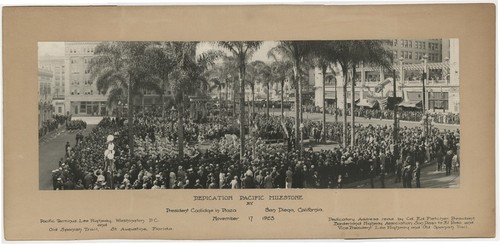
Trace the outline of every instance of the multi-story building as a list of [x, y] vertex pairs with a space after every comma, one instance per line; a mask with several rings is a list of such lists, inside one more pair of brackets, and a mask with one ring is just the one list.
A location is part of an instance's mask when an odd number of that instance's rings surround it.
[[41, 128], [42, 124], [48, 120], [52, 118], [53, 109], [52, 104], [52, 96], [51, 89], [53, 81], [53, 75], [51, 70], [47, 69], [43, 69], [39, 68], [38, 73], [38, 96], [39, 100], [38, 104], [39, 112], [38, 119], [39, 117], [39, 128]]
[[[459, 90], [458, 39], [433, 39], [429, 40], [393, 40], [387, 47], [394, 55], [393, 67], [388, 71], [379, 67], [371, 67], [360, 64], [356, 70], [355, 92], [354, 96], [358, 106], [371, 107], [378, 103], [383, 110], [387, 103], [387, 98], [393, 96], [393, 82], [394, 70], [396, 77], [396, 95], [404, 100], [400, 105], [410, 109], [425, 106], [426, 110], [459, 113]], [[333, 71], [328, 69], [326, 77], [325, 93], [326, 107], [332, 107], [337, 100], [337, 107], [342, 109], [344, 100], [342, 90], [344, 80], [340, 67], [336, 66]], [[322, 91], [323, 81], [321, 70], [316, 68], [314, 73], [315, 87], [315, 106], [323, 107], [323, 95]], [[425, 83], [426, 91], [425, 104], [422, 104], [423, 92], [422, 75], [425, 71], [426, 75]], [[349, 107], [351, 99], [351, 87], [349, 81], [346, 95]], [[352, 76], [352, 71], [349, 78]]]
[[[96, 42], [65, 42], [65, 58], [64, 60], [66, 89], [64, 97], [66, 112], [74, 115], [99, 116], [116, 115], [121, 109], [125, 108], [126, 102], [110, 105], [108, 102], [108, 93], [102, 93], [97, 88], [96, 81], [91, 79], [91, 73], [88, 67], [91, 60], [94, 56], [94, 49], [100, 43]], [[162, 85], [164, 90], [163, 98], [159, 95], [153, 92], [144, 90], [140, 92], [141, 96], [134, 96], [134, 101], [135, 109], [142, 107], [148, 108], [154, 106], [159, 106], [167, 100], [166, 98], [171, 98], [172, 94], [169, 86], [166, 84]]]
[[54, 108], [54, 113], [61, 115], [66, 113], [65, 108], [64, 100], [65, 90], [65, 75], [64, 56], [41, 56], [38, 61], [38, 65], [39, 69], [43, 69], [52, 72], [53, 80], [51, 86], [52, 104]]
[[65, 42], [65, 57], [64, 61], [65, 73], [65, 95], [64, 93], [65, 108], [67, 113], [75, 115], [107, 115], [107, 97], [105, 94], [101, 94], [97, 89], [96, 82], [92, 80], [88, 65], [94, 54], [94, 49], [98, 43], [96, 42]]

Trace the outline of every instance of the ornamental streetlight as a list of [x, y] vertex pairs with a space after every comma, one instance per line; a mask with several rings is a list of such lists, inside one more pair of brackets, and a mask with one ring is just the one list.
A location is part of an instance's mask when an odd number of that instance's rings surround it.
[[423, 58], [424, 68], [422, 76], [422, 112], [423, 118], [424, 134], [424, 138], [426, 142], [427, 140], [428, 131], [427, 129], [428, 117], [426, 113], [427, 106], [425, 86], [425, 83], [427, 79], [427, 61], [428, 57], [426, 53]]

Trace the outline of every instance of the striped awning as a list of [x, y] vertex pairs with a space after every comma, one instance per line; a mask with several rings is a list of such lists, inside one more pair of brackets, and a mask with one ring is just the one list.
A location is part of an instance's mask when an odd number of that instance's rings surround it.
[[[427, 69], [449, 69], [450, 67], [449, 63], [445, 63], [441, 62], [439, 63], [427, 63]], [[415, 64], [403, 64], [403, 70], [424, 70], [424, 68], [425, 68], [423, 63], [417, 63]], [[382, 70], [382, 67], [374, 67], [366, 66], [368, 67], [359, 68], [358, 71], [360, 70], [367, 71], [378, 71]], [[393, 64], [391, 68], [391, 69], [396, 70], [398, 70], [402, 67], [398, 64]]]

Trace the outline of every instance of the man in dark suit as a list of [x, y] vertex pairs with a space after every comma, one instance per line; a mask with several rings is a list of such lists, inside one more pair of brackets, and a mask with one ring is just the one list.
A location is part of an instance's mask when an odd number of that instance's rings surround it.
[[404, 168], [403, 169], [403, 187], [406, 188], [412, 188], [411, 182], [412, 180], [412, 175], [413, 173], [411, 169], [411, 164], [407, 163], [406, 163]]
[[418, 162], [416, 162], [416, 166], [414, 170], [414, 175], [416, 183], [416, 187], [418, 188], [422, 187], [420, 185], [420, 176], [421, 172], [420, 163]]
[[446, 155], [445, 157], [444, 164], [445, 162], [446, 171], [446, 175], [450, 175], [451, 174], [452, 160], [453, 157], [452, 152], [453, 151], [449, 150]]

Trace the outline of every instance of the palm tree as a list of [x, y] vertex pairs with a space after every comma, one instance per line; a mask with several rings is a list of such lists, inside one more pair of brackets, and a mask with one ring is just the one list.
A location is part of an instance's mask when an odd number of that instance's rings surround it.
[[[254, 107], [255, 97], [255, 87], [258, 81], [259, 77], [259, 68], [257, 62], [263, 62], [261, 61], [255, 61], [251, 63], [250, 63], [247, 68], [246, 83], [250, 88], [251, 92], [251, 112], [252, 116], [249, 118], [251, 119], [253, 118], [253, 114], [255, 113]], [[251, 125], [253, 121], [249, 121]]]
[[221, 47], [231, 52], [232, 55], [237, 59], [237, 63], [239, 71], [240, 93], [240, 113], [239, 117], [240, 125], [240, 160], [244, 160], [243, 159], [245, 152], [245, 86], [246, 66], [248, 61], [256, 50], [258, 50], [263, 43], [260, 41], [220, 41], [216, 44]]
[[270, 67], [262, 61], [254, 61], [249, 64], [248, 68], [247, 79], [248, 84], [251, 89], [252, 97], [252, 115], [255, 114], [255, 86], [258, 84], [264, 84], [267, 88], [267, 101], [269, 101], [270, 94], [269, 93], [270, 87], [269, 89], [270, 84], [269, 79], [271, 74]]
[[109, 94], [108, 99], [108, 104], [111, 105], [124, 97], [128, 98], [128, 125], [129, 153], [133, 155], [134, 151], [133, 122], [133, 96], [138, 94], [139, 91], [146, 89], [158, 92], [162, 91], [156, 76], [152, 76], [148, 69], [150, 63], [145, 54], [146, 50], [151, 43], [147, 42], [102, 42], [96, 46], [94, 53], [95, 55], [90, 62], [88, 67], [91, 74], [91, 80], [96, 80], [97, 89], [103, 94]]
[[[273, 82], [280, 85], [281, 103], [281, 118], [284, 119], [284, 92], [285, 94], [284, 88], [286, 80], [290, 80], [293, 75], [292, 70], [292, 66], [293, 66], [291, 62], [286, 60], [278, 60], [272, 53], [268, 53], [268, 56], [273, 57], [274, 59], [273, 63], [271, 65], [271, 78], [272, 82]], [[269, 102], [266, 107], [267, 107], [267, 112], [269, 115]]]
[[349, 70], [352, 70], [351, 85], [351, 142], [350, 144], [353, 148], [355, 141], [355, 127], [354, 129], [355, 121], [354, 111], [355, 101], [355, 86], [356, 66], [363, 62], [363, 63], [375, 65], [387, 68], [392, 64], [392, 53], [385, 48], [386, 41], [378, 40], [352, 40], [348, 41], [333, 41], [337, 49], [337, 60], [341, 67], [344, 79], [343, 89], [344, 97], [344, 106], [343, 117], [344, 121], [343, 146], [347, 147], [347, 119], [346, 115], [347, 107], [347, 87]]
[[[313, 67], [317, 67], [321, 70], [322, 78], [322, 95], [323, 99], [322, 101], [323, 113], [323, 118], [322, 129], [323, 133], [322, 138], [322, 142], [326, 142], [327, 131], [326, 130], [326, 88], [325, 88], [327, 77], [327, 72], [330, 67], [331, 70], [331, 64], [337, 62], [338, 51], [335, 42], [329, 41], [312, 41], [313, 48], [310, 59], [311, 63]], [[333, 68], [331, 71], [333, 72]]]
[[[225, 90], [225, 102], [224, 107], [228, 108], [229, 98], [229, 91], [235, 89], [235, 85], [234, 78], [237, 77], [238, 72], [237, 61], [233, 56], [222, 56], [222, 62], [216, 66], [213, 70], [213, 77], [217, 77], [220, 82], [224, 84]], [[235, 104], [235, 100], [234, 94], [232, 97]], [[233, 116], [235, 116], [235, 111], [233, 111]], [[233, 110], [235, 107], [233, 105]]]
[[178, 156], [181, 160], [184, 156], [184, 125], [183, 118], [187, 95], [199, 89], [206, 90], [207, 86], [206, 72], [210, 66], [214, 65], [215, 61], [221, 53], [214, 51], [210, 51], [197, 56], [196, 55], [196, 47], [199, 42], [163, 42], [161, 46], [162, 51], [168, 56], [175, 60], [175, 65], [172, 70], [169, 81], [172, 90], [174, 94], [174, 99], [177, 105], [178, 119], [177, 123], [178, 129]]
[[217, 77], [214, 77], [212, 76], [209, 81], [212, 85], [210, 87], [210, 91], [217, 90], [218, 90], [219, 96], [218, 98], [219, 102], [219, 117], [222, 113], [222, 91], [226, 86], [226, 82], [225, 84], [224, 79], [222, 80]]
[[269, 113], [270, 97], [271, 86], [273, 85], [272, 75], [272, 71], [270, 66], [263, 62], [261, 62], [259, 66], [259, 82], [265, 86], [266, 88], [266, 116], [269, 117]]
[[[280, 56], [286, 60], [289, 60], [293, 64], [292, 68], [293, 72], [293, 83], [295, 86], [295, 106], [296, 114], [295, 129], [296, 145], [299, 145], [299, 159], [303, 158], [302, 157], [302, 150], [303, 135], [301, 127], [302, 119], [302, 79], [301, 79], [303, 71], [301, 69], [305, 61], [308, 57], [312, 49], [311, 42], [305, 41], [280, 41], [278, 45], [269, 51], [276, 56]], [[299, 135], [299, 131], [301, 132]]]

